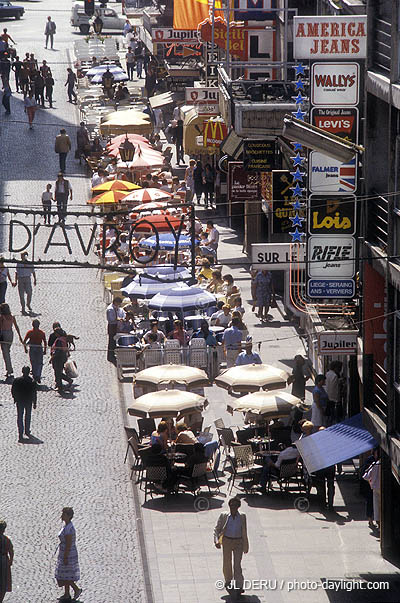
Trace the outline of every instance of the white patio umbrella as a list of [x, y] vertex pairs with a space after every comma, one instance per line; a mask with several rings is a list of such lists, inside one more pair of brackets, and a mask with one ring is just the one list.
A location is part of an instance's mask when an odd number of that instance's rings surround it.
[[227, 406], [228, 412], [237, 411], [246, 412], [250, 412], [254, 414], [262, 415], [269, 419], [283, 417], [289, 415], [293, 407], [303, 403], [300, 399], [285, 391], [258, 391], [246, 395], [240, 398], [232, 399]]
[[170, 291], [171, 287], [174, 286], [181, 289], [186, 289], [190, 288], [183, 282], [175, 283], [168, 281], [163, 282], [152, 279], [146, 278], [146, 276], [137, 275], [126, 287], [121, 290], [127, 297], [132, 296], [145, 299], [152, 298], [161, 291], [162, 292]]
[[182, 289], [175, 286], [168, 291], [159, 293], [153, 297], [149, 303], [149, 308], [165, 311], [183, 310], [199, 310], [207, 308], [216, 304], [216, 300], [215, 296], [207, 291], [197, 287], [189, 287]]
[[288, 372], [266, 364], [247, 364], [230, 368], [224, 371], [214, 379], [217, 385], [226, 389], [231, 389], [237, 391], [247, 392], [258, 391], [260, 388], [265, 389], [275, 389], [285, 387], [288, 377]]
[[148, 416], [156, 418], [157, 417], [172, 416], [176, 417], [191, 412], [201, 412], [208, 404], [207, 400], [202, 396], [190, 392], [174, 389], [168, 390], [151, 392], [140, 397], [134, 400], [132, 405], [128, 410], [129, 415], [144, 417]]
[[162, 383], [178, 383], [184, 385], [189, 389], [201, 387], [205, 387], [211, 383], [205, 371], [201, 369], [187, 365], [171, 364], [165, 365], [157, 366], [148, 368], [137, 373], [134, 378], [134, 383], [141, 386], [149, 385], [156, 386]]

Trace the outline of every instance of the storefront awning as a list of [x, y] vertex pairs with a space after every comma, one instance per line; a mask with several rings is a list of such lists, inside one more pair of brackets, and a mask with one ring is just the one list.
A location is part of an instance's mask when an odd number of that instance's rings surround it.
[[361, 414], [357, 414], [349, 419], [309, 436], [296, 441], [296, 445], [308, 472], [312, 473], [316, 471], [336, 464], [355, 457], [374, 448], [378, 444], [371, 434], [363, 427]]
[[172, 92], [166, 92], [161, 94], [150, 97], [149, 102], [152, 109], [168, 105], [174, 103], [174, 96]]

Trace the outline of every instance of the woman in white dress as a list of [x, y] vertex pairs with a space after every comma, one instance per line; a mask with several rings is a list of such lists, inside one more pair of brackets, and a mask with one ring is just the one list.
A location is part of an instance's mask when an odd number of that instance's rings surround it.
[[75, 529], [72, 523], [74, 512], [71, 507], [66, 507], [62, 509], [61, 518], [65, 525], [58, 534], [60, 540], [59, 551], [55, 573], [55, 577], [59, 586], [65, 589], [64, 595], [58, 600], [63, 601], [70, 601], [70, 586], [74, 592], [73, 600], [77, 601], [83, 590], [78, 587], [76, 583], [80, 578], [80, 571], [78, 559], [78, 554], [76, 546], [76, 538]]

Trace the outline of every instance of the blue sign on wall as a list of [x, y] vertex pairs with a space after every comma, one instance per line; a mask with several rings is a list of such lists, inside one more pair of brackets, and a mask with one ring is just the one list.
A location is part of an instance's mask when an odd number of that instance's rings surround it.
[[307, 284], [308, 296], [312, 298], [353, 298], [355, 294], [355, 283], [354, 279], [310, 279]]

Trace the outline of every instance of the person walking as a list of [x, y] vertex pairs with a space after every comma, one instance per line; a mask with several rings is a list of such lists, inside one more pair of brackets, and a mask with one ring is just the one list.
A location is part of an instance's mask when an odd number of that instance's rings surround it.
[[326, 379], [324, 374], [318, 374], [315, 379], [315, 386], [312, 392], [313, 399], [312, 408], [312, 412], [311, 421], [317, 429], [318, 427], [325, 426], [326, 421], [325, 417], [325, 413], [328, 403], [328, 395], [324, 387]]
[[13, 340], [13, 327], [14, 327], [19, 337], [21, 343], [22, 345], [22, 337], [17, 323], [15, 318], [11, 312], [8, 304], [2, 303], [0, 306], [0, 321], [1, 343], [1, 349], [6, 369], [6, 379], [13, 377], [13, 369], [11, 359], [11, 347]]
[[41, 73], [37, 72], [35, 75], [33, 82], [35, 94], [35, 99], [38, 104], [40, 103], [40, 107], [44, 107], [44, 93], [45, 81]]
[[247, 533], [247, 524], [246, 515], [238, 512], [242, 502], [236, 497], [229, 500], [229, 513], [225, 512], [220, 514], [214, 530], [214, 544], [218, 550], [222, 547], [223, 555], [223, 572], [225, 583], [225, 587], [230, 595], [233, 595], [236, 599], [243, 591], [243, 587], [244, 579], [241, 564], [243, 554], [247, 554], [249, 550], [249, 545]]
[[16, 286], [12, 280], [8, 269], [5, 265], [5, 261], [4, 257], [0, 257], [0, 304], [5, 302], [5, 298], [7, 287], [7, 279], [9, 280], [12, 286]]
[[71, 141], [64, 128], [61, 128], [60, 133], [56, 136], [55, 143], [55, 153], [59, 155], [59, 164], [61, 172], [65, 172], [66, 168], [66, 161], [68, 153], [71, 149]]
[[32, 277], [34, 286], [36, 286], [36, 274], [34, 268], [34, 264], [28, 260], [28, 253], [24, 251], [21, 255], [21, 261], [16, 264], [15, 286], [18, 285], [18, 289], [21, 306], [21, 310], [23, 315], [27, 314], [25, 310], [25, 293], [26, 295], [26, 304], [29, 311], [32, 312], [31, 304], [32, 294]]
[[213, 205], [214, 190], [215, 174], [213, 169], [210, 163], [207, 163], [204, 168], [204, 187], [205, 203], [208, 208], [212, 209]]
[[74, 98], [76, 104], [77, 96], [75, 89], [74, 90], [77, 80], [77, 79], [75, 74], [70, 67], [67, 70], [67, 80], [65, 84], [66, 87], [67, 85], [68, 102], [72, 103], [73, 102], [72, 98]]
[[224, 331], [222, 341], [228, 369], [234, 366], [237, 358], [241, 349], [242, 333], [239, 328], [240, 324], [240, 318], [234, 317], [231, 322], [231, 326]]
[[57, 204], [57, 209], [58, 213], [59, 223], [64, 224], [65, 222], [67, 210], [68, 196], [72, 201], [72, 188], [68, 180], [65, 179], [62, 172], [59, 172], [58, 177], [55, 184], [55, 200]]
[[135, 56], [131, 48], [129, 47], [127, 52], [125, 56], [126, 61], [127, 73], [128, 77], [130, 81], [133, 81], [134, 77], [135, 60]]
[[13, 563], [14, 553], [12, 542], [8, 537], [4, 535], [7, 525], [7, 524], [4, 520], [0, 520], [0, 603], [3, 602], [6, 592], [12, 592], [12, 579], [11, 568]]
[[80, 571], [77, 547], [76, 546], [76, 532], [72, 523], [72, 519], [74, 515], [74, 510], [70, 507], [63, 507], [61, 515], [61, 519], [65, 524], [58, 534], [59, 542], [59, 550], [55, 573], [55, 577], [59, 587], [64, 587], [64, 595], [58, 600], [67, 601], [71, 600], [70, 593], [70, 587], [74, 592], [73, 600], [77, 601], [82, 592], [82, 588], [79, 588], [76, 583], [80, 578]]
[[373, 450], [374, 461], [368, 468], [362, 477], [369, 483], [373, 496], [373, 517], [375, 524], [370, 521], [368, 526], [372, 529], [380, 530], [380, 516], [381, 480], [381, 470], [380, 451], [378, 447]]
[[25, 348], [25, 352], [28, 353], [28, 346], [29, 348], [29, 356], [32, 369], [32, 375], [35, 382], [39, 384], [41, 383], [41, 378], [43, 366], [43, 359], [46, 352], [46, 337], [44, 332], [40, 328], [40, 321], [36, 319], [32, 321], [32, 329], [27, 332], [23, 341]]
[[87, 156], [89, 152], [90, 148], [90, 138], [88, 130], [85, 125], [85, 122], [80, 122], [80, 126], [77, 131], [76, 139], [77, 145], [77, 154], [80, 160], [82, 155]]
[[44, 224], [49, 224], [50, 226], [51, 220], [51, 205], [54, 200], [53, 195], [51, 191], [52, 186], [50, 183], [46, 185], [46, 190], [42, 194], [42, 201], [44, 221]]
[[45, 49], [47, 49], [49, 40], [50, 40], [51, 49], [53, 49], [54, 36], [56, 32], [56, 25], [54, 21], [52, 21], [51, 16], [48, 16], [47, 19], [44, 32], [45, 38]]
[[30, 90], [28, 96], [25, 97], [24, 102], [24, 110], [27, 114], [28, 116], [29, 128], [33, 130], [33, 123], [35, 116], [37, 108], [37, 104], [36, 101], [33, 96], [33, 92], [31, 91]]
[[53, 367], [54, 372], [56, 389], [60, 394], [64, 390], [62, 380], [67, 381], [68, 385], [71, 386], [73, 382], [72, 378], [67, 376], [64, 371], [64, 366], [68, 358], [68, 345], [65, 331], [59, 327], [54, 330], [56, 336], [51, 347], [51, 356], [50, 361]]
[[292, 384], [292, 395], [303, 400], [305, 399], [305, 385], [307, 380], [311, 378], [311, 374], [309, 369], [306, 364], [303, 355], [296, 355], [294, 359], [295, 359], [295, 365], [290, 376], [287, 381], [288, 385]]
[[8, 81], [7, 81], [4, 86], [2, 101], [2, 104], [5, 109], [5, 114], [9, 116], [11, 112], [11, 108], [10, 104], [12, 95], [10, 86]]
[[134, 50], [134, 55], [136, 62], [137, 78], [140, 79], [142, 78], [143, 65], [144, 59], [144, 53], [145, 51], [143, 42], [139, 40]]
[[51, 70], [49, 69], [46, 74], [45, 79], [44, 77], [45, 89], [45, 96], [49, 103], [49, 108], [53, 108], [53, 97], [54, 81]]
[[201, 161], [197, 161], [196, 166], [193, 172], [194, 189], [194, 193], [196, 196], [196, 203], [200, 205], [202, 196], [204, 191], [204, 175], [202, 163]]
[[17, 423], [19, 436], [18, 443], [24, 443], [24, 432], [28, 439], [31, 435], [30, 426], [31, 428], [31, 419], [32, 407], [36, 410], [37, 400], [37, 390], [35, 381], [29, 376], [30, 372], [30, 368], [27, 366], [22, 367], [22, 376], [15, 379], [12, 384], [11, 393], [17, 408]]
[[107, 358], [108, 361], [116, 365], [115, 351], [116, 343], [114, 338], [118, 331], [119, 322], [125, 319], [125, 311], [121, 308], [122, 300], [120, 297], [115, 297], [112, 303], [108, 306], [106, 311], [108, 339]]
[[273, 292], [272, 275], [270, 271], [266, 270], [261, 270], [257, 275], [255, 279], [255, 283], [256, 303], [258, 307], [258, 318], [263, 322], [268, 321], [268, 312], [270, 307], [271, 301], [271, 296]]
[[185, 171], [185, 177], [184, 179], [186, 184], [187, 192], [186, 198], [186, 202], [190, 203], [192, 201], [194, 193], [194, 172], [196, 165], [196, 161], [193, 159], [189, 159], [189, 165]]
[[22, 62], [17, 55], [12, 63], [11, 68], [14, 71], [15, 77], [16, 92], [18, 93], [19, 91], [20, 86], [22, 92], [22, 88], [20, 82], [20, 74], [23, 63]]
[[22, 65], [19, 71], [18, 78], [20, 88], [25, 100], [29, 92], [29, 70], [26, 62], [22, 62]]

